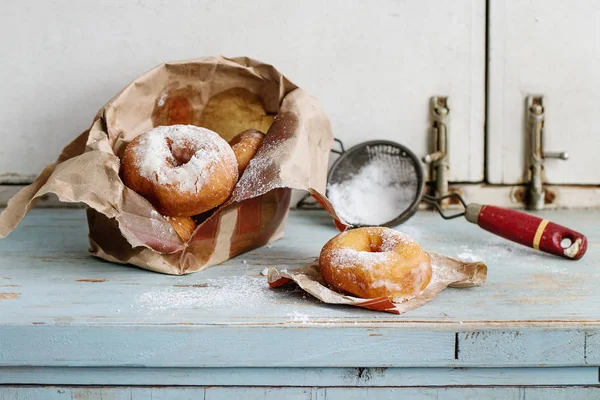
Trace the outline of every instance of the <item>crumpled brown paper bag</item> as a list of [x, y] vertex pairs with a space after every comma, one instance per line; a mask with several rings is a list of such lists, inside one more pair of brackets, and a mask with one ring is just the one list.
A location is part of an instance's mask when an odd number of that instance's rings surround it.
[[[55, 163], [46, 167], [36, 180], [13, 197], [0, 217], [0, 237], [4, 237], [12, 231], [40, 197], [48, 193], [55, 193], [62, 202], [84, 202], [88, 207], [90, 250], [93, 255], [115, 262], [133, 264], [146, 269], [169, 274], [184, 274], [201, 270], [281, 237], [290, 202], [291, 188], [308, 190], [318, 195], [325, 191], [328, 156], [333, 140], [329, 120], [317, 101], [288, 80], [272, 66], [247, 58], [208, 57], [188, 61], [167, 63], [148, 71], [122, 90], [99, 111], [90, 128], [66, 147]], [[124, 186], [119, 176], [119, 157], [130, 140], [155, 126], [179, 123], [204, 126], [216, 131], [226, 139], [246, 129], [268, 130], [263, 145], [240, 179], [229, 200], [206, 217], [187, 244], [183, 242], [165, 219], [141, 196]]]
[[462, 288], [482, 285], [486, 282], [487, 272], [487, 266], [480, 262], [466, 262], [428, 251], [433, 271], [431, 281], [425, 289], [419, 296], [401, 303], [394, 303], [386, 297], [368, 299], [355, 297], [338, 293], [328, 288], [320, 275], [318, 259], [306, 267], [296, 271], [280, 270], [273, 268], [268, 268], [263, 271], [271, 288], [277, 288], [292, 281], [299, 285], [303, 290], [324, 302], [330, 304], [348, 305], [397, 314], [401, 314], [419, 307], [435, 298], [439, 292], [448, 287]]

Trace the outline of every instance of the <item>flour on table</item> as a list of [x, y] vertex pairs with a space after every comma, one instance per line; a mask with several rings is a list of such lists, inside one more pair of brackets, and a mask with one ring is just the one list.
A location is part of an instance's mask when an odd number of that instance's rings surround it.
[[196, 287], [171, 287], [143, 293], [136, 297], [136, 302], [141, 306], [151, 311], [159, 311], [196, 308], [208, 308], [234, 306], [261, 307], [264, 303], [275, 300], [279, 294], [271, 290], [263, 277], [235, 276], [233, 277], [222, 277], [206, 280], [206, 286]]
[[294, 313], [288, 313], [287, 316], [291, 319], [289, 320], [293, 322], [306, 323], [310, 322], [309, 316], [304, 314], [302, 314], [296, 311], [292, 312]]
[[481, 261], [481, 257], [480, 257], [473, 253], [473, 251], [467, 246], [461, 246], [461, 252], [457, 254], [457, 256], [456, 257], [464, 261], [471, 262]]
[[392, 165], [388, 160], [380, 158], [374, 158], [348, 179], [342, 182], [329, 185], [327, 194], [336, 211], [342, 219], [351, 224], [370, 225], [380, 225], [391, 221], [408, 209], [415, 198], [417, 191], [417, 181], [416, 172], [407, 169], [399, 170]]

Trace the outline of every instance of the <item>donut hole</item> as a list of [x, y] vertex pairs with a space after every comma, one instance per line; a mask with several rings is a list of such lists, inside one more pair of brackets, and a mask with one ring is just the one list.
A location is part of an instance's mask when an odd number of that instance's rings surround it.
[[182, 166], [186, 164], [191, 160], [195, 153], [194, 149], [190, 146], [180, 145], [175, 144], [171, 138], [165, 138], [166, 142], [172, 157], [171, 163], [173, 167], [178, 167]]
[[368, 238], [369, 240], [369, 252], [378, 253], [382, 253], [388, 251], [383, 244], [383, 240], [381, 236], [381, 235], [373, 233], [374, 232], [369, 232]]
[[375, 243], [371, 243], [369, 248], [369, 252], [375, 253], [379, 253], [384, 252], [386, 251], [380, 246], [380, 244]]
[[380, 235], [373, 231], [368, 230], [366, 234], [357, 235], [353, 230], [347, 233], [342, 240], [344, 246], [352, 249], [358, 252], [371, 253], [383, 253], [390, 250], [386, 247]]

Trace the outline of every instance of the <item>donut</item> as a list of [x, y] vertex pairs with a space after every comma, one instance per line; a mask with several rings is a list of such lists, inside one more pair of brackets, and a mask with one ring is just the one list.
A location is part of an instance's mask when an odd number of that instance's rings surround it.
[[230, 140], [241, 131], [252, 128], [262, 132], [267, 132], [274, 120], [274, 116], [267, 113], [263, 98], [245, 88], [235, 87], [218, 93], [210, 98], [203, 109], [198, 121], [197, 125], [205, 127], [216, 132], [228, 141]]
[[190, 217], [173, 217], [165, 216], [165, 218], [184, 242], [187, 242], [191, 237], [196, 228], [196, 224], [194, 220]]
[[174, 217], [192, 216], [209, 210], [223, 203], [233, 191], [238, 179], [237, 162], [235, 155], [229, 144], [216, 133], [204, 128], [188, 125], [172, 125], [170, 126], [159, 126], [136, 137], [126, 146], [121, 162], [121, 171], [124, 184], [147, 199], [161, 214]]
[[418, 296], [430, 282], [432, 274], [432, 268], [428, 254], [420, 247], [418, 243], [408, 236], [389, 228], [381, 227], [365, 227], [351, 230], [341, 233], [325, 244], [321, 251], [319, 259], [320, 271], [322, 278], [333, 290], [364, 298], [388, 297], [395, 302], [401, 302]]
[[265, 135], [263, 133], [253, 129], [249, 129], [235, 136], [229, 143], [236, 157], [238, 165], [238, 173], [240, 177], [262, 144]]

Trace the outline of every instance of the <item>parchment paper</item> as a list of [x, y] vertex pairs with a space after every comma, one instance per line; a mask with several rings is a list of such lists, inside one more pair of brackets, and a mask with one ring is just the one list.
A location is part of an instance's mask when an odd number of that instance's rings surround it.
[[325, 303], [354, 306], [397, 314], [401, 314], [419, 307], [435, 298], [439, 292], [448, 287], [462, 288], [482, 285], [485, 281], [487, 276], [487, 266], [480, 262], [466, 262], [431, 252], [427, 252], [431, 261], [433, 272], [431, 281], [422, 293], [417, 297], [401, 303], [394, 303], [387, 297], [364, 299], [338, 293], [328, 288], [319, 273], [318, 259], [306, 267], [296, 271], [280, 270], [269, 268], [264, 270], [263, 274], [267, 276], [270, 287], [276, 288], [289, 283], [293, 281], [307, 292]]

